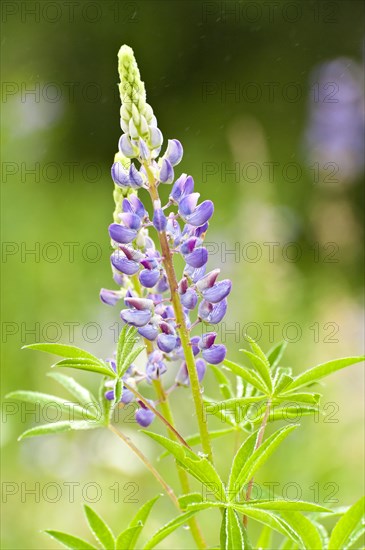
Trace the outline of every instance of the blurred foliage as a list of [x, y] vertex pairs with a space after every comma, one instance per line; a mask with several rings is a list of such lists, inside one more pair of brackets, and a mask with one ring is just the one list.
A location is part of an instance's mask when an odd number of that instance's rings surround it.
[[[363, 4], [359, 1], [275, 2], [275, 9], [266, 2], [133, 1], [59, 2], [2, 2], [3, 141], [3, 298], [2, 303], [3, 393], [20, 388], [52, 392], [56, 383], [44, 376], [49, 363], [46, 357], [20, 351], [21, 346], [39, 340], [56, 340], [78, 344], [103, 357], [112, 355], [119, 312], [98, 302], [99, 287], [111, 285], [107, 228], [113, 208], [110, 168], [120, 133], [116, 54], [122, 42], [131, 45], [135, 51], [148, 94], [165, 137], [181, 139], [186, 153], [180, 169], [193, 175], [202, 197], [215, 200], [216, 210], [208, 236], [212, 251], [210, 265], [234, 280], [230, 306], [220, 337], [229, 347], [229, 358], [237, 359], [245, 329], [267, 350], [274, 340], [289, 339], [288, 362], [296, 372], [330, 358], [361, 353], [363, 327], [362, 276], [363, 270], [361, 169], [353, 178], [326, 183], [322, 172], [317, 184], [306, 157], [304, 139], [314, 98], [311, 78], [316, 67], [340, 57], [361, 63]], [[144, 502], [160, 489], [133, 456], [107, 433], [74, 434], [17, 443], [18, 433], [35, 422], [30, 413], [23, 418], [3, 403], [4, 501], [3, 548], [57, 548], [40, 531], [48, 527], [83, 534], [81, 502], [93, 505], [117, 530], [122, 528]], [[303, 428], [288, 441], [286, 455], [278, 453], [257, 482], [280, 481], [279, 496], [286, 482], [298, 482], [304, 498], [327, 504], [330, 495], [342, 505], [353, 503], [362, 493], [363, 435], [362, 425], [363, 373], [359, 366], [329, 378], [323, 395], [333, 417], [326, 423], [303, 418]], [[185, 435], [196, 431], [195, 420], [187, 411], [187, 392], [181, 391], [173, 397], [177, 425]], [[159, 449], [140, 435], [132, 422], [126, 429], [150, 456], [158, 456]], [[215, 443], [218, 464], [224, 470], [227, 450], [235, 449], [230, 436]], [[192, 547], [189, 534], [181, 530], [160, 547]], [[159, 526], [159, 511], [168, 516], [169, 502], [162, 498], [150, 518], [151, 533]], [[241, 175], [249, 163], [257, 163], [263, 171], [258, 181]], [[291, 182], [284, 169], [292, 161], [301, 167], [300, 181]], [[285, 94], [291, 82], [301, 91], [298, 100], [290, 102]], [[244, 93], [259, 88], [263, 97], [251, 102]], [[205, 384], [209, 395], [214, 395], [214, 378], [209, 372]], [[306, 468], [300, 470], [291, 458], [295, 449]], [[170, 481], [176, 477], [173, 468], [160, 464]], [[264, 163], [278, 163], [272, 178]], [[95, 388], [95, 377], [86, 375], [79, 377]], [[275, 83], [274, 98], [270, 100], [267, 83]], [[334, 243], [334, 262], [329, 262], [329, 243]], [[238, 178], [226, 171], [235, 169], [236, 162], [241, 172]], [[277, 243], [273, 259], [266, 243]], [[296, 249], [302, 254], [298, 261], [284, 261], [294, 257]], [[239, 259], [223, 250], [239, 250]], [[99, 496], [88, 483], [99, 484]], [[40, 498], [25, 491], [34, 487]], [[69, 483], [76, 482], [73, 499]], [[204, 513], [201, 522], [209, 527]]]

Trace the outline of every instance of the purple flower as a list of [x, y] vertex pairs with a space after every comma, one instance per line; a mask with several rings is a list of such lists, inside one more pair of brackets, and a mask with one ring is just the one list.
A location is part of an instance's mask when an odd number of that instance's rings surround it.
[[187, 265], [186, 266], [184, 270], [184, 274], [190, 277], [194, 283], [196, 283], [204, 276], [206, 269], [206, 265], [196, 269], [191, 266]]
[[[188, 372], [187, 367], [185, 362], [183, 362], [175, 379], [176, 383], [180, 385], [190, 386], [190, 381]], [[200, 358], [196, 360], [196, 369], [199, 381], [200, 383], [204, 377], [206, 370], [206, 364], [204, 360]]]
[[135, 157], [138, 150], [133, 146], [129, 138], [126, 134], [123, 134], [119, 140], [119, 150], [124, 156], [128, 158], [132, 158]]
[[197, 202], [199, 198], [200, 194], [198, 193], [192, 193], [180, 200], [179, 207], [179, 213], [183, 220], [187, 223], [194, 226], [201, 226], [207, 222], [211, 217], [214, 210], [214, 206], [211, 200], [207, 200], [205, 201], [198, 206], [197, 207]]
[[154, 306], [153, 300], [146, 298], [133, 297], [126, 296], [125, 298], [125, 302], [127, 306], [131, 306], [137, 309], [138, 310], [147, 310], [152, 311]]
[[216, 345], [212, 344], [208, 349], [204, 349], [202, 352], [203, 357], [208, 363], [213, 364], [217, 364], [221, 363], [224, 359], [226, 355], [226, 349], [224, 345]]
[[106, 399], [111, 401], [114, 400], [114, 390], [109, 390], [105, 392], [104, 395]]
[[125, 244], [130, 243], [135, 239], [137, 235], [137, 231], [135, 229], [131, 229], [122, 225], [117, 223], [114, 223], [109, 226], [109, 232], [111, 239], [119, 243]]
[[153, 219], [153, 224], [157, 231], [161, 232], [165, 230], [167, 225], [167, 219], [162, 209], [161, 208], [157, 208], [154, 212]]
[[158, 379], [161, 375], [165, 373], [167, 369], [163, 359], [164, 358], [163, 354], [160, 350], [156, 350], [149, 354], [147, 363], [146, 368], [146, 372], [147, 380], [149, 381]]
[[147, 288], [151, 288], [155, 286], [160, 277], [160, 270], [158, 269], [143, 269], [139, 274], [139, 280], [142, 285], [143, 286]]
[[152, 316], [152, 312], [148, 310], [126, 309], [121, 311], [120, 316], [126, 323], [136, 327], [142, 327], [147, 324], [150, 320]]
[[151, 341], [154, 341], [157, 337], [159, 333], [157, 326], [156, 327], [153, 323], [149, 323], [144, 326], [139, 328], [138, 332], [142, 337], [147, 339]]
[[194, 289], [189, 288], [184, 294], [181, 294], [180, 299], [182, 304], [185, 308], [189, 310], [193, 310], [196, 306], [198, 299], [198, 297]]
[[108, 305], [114, 306], [122, 297], [121, 292], [119, 291], [110, 290], [102, 288], [100, 292], [100, 297], [101, 301]]
[[212, 324], [216, 324], [220, 322], [223, 318], [226, 312], [227, 308], [227, 303], [226, 298], [217, 304], [213, 304], [204, 300], [200, 303], [198, 311], [199, 318], [208, 323]]
[[140, 407], [136, 412], [135, 414], [135, 418], [139, 425], [143, 427], [147, 427], [151, 424], [154, 419], [155, 415], [151, 410], [147, 408], [145, 404], [140, 401], [138, 401], [138, 403]]
[[206, 248], [204, 247], [197, 247], [191, 253], [184, 256], [184, 258], [187, 264], [194, 268], [200, 268], [206, 264], [208, 260], [208, 252]]
[[129, 259], [120, 251], [114, 251], [111, 256], [111, 262], [113, 266], [119, 271], [127, 275], [133, 275], [138, 272], [139, 268], [139, 263], [133, 260]]
[[179, 164], [182, 158], [183, 154], [183, 148], [181, 144], [177, 139], [172, 139], [174, 140], [168, 140], [168, 146], [166, 152], [164, 156], [168, 159], [172, 166]]
[[170, 352], [176, 347], [177, 343], [177, 339], [176, 335], [170, 334], [166, 334], [162, 333], [158, 335], [157, 340], [157, 344], [160, 350], [166, 353]]
[[182, 174], [176, 181], [172, 189], [170, 196], [170, 200], [177, 203], [184, 197], [193, 193], [194, 187], [194, 181], [192, 177], [185, 174]]
[[197, 281], [196, 286], [198, 290], [202, 291], [208, 288], [210, 288], [214, 285], [219, 274], [220, 273], [220, 269], [215, 269], [204, 276]]
[[172, 165], [170, 161], [165, 158], [162, 162], [159, 178], [159, 181], [163, 183], [169, 184], [173, 182], [174, 176], [174, 170]]
[[199, 339], [199, 341], [198, 345], [201, 350], [204, 350], [209, 348], [213, 345], [217, 335], [215, 332], [204, 333]]
[[212, 303], [216, 303], [222, 300], [227, 297], [231, 290], [232, 284], [230, 280], [226, 279], [215, 284], [210, 288], [208, 288], [202, 291], [202, 296], [203, 294], [204, 299]]

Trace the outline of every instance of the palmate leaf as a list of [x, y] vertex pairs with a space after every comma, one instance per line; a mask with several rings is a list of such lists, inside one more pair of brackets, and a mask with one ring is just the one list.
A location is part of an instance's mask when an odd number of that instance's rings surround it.
[[294, 378], [294, 381], [286, 389], [291, 391], [298, 388], [311, 384], [332, 373], [349, 366], [364, 361], [365, 356], [356, 356], [354, 357], [350, 357], [333, 360], [319, 365], [306, 371]]
[[223, 364], [225, 368], [226, 368], [242, 379], [247, 383], [251, 385], [263, 393], [267, 395], [267, 389], [264, 384], [259, 377], [255, 372], [245, 367], [228, 360], [224, 360]]
[[76, 415], [85, 419], [98, 420], [97, 413], [96, 411], [92, 412], [87, 408], [65, 400], [56, 396], [40, 393], [42, 392], [24, 391], [20, 390], [9, 393], [6, 397], [11, 399], [38, 404], [42, 406], [53, 406], [68, 414], [70, 420]]
[[92, 354], [82, 349], [75, 346], [68, 345], [56, 343], [36, 343], [28, 345], [22, 347], [22, 349], [27, 349], [36, 350], [72, 359], [79, 358], [88, 359], [88, 360], [97, 364], [103, 364], [102, 361]]
[[18, 437], [18, 441], [27, 438], [35, 436], [47, 435], [52, 434], [66, 432], [71, 431], [86, 430], [95, 429], [100, 427], [100, 423], [95, 422], [90, 420], [88, 421], [61, 421], [44, 425], [37, 426], [28, 430], [24, 432]]
[[[339, 548], [349, 548], [349, 542], [354, 543], [358, 537], [362, 535], [361, 523], [364, 518], [365, 508], [365, 497], [363, 497], [355, 503], [339, 520], [335, 526], [331, 534], [328, 546], [328, 550], [336, 550]], [[356, 532], [356, 538], [353, 536]]]
[[157, 495], [142, 506], [134, 517], [131, 521], [127, 529], [120, 533], [117, 539], [116, 544], [116, 550], [133, 550], [136, 546], [138, 539], [139, 535], [145, 524], [147, 520], [152, 508], [157, 500], [159, 499], [160, 495]]
[[220, 541], [221, 545], [221, 550], [226, 550], [239, 549], [246, 550], [245, 540], [242, 526], [237, 514], [232, 508], [227, 508], [229, 509], [225, 509], [223, 518], [221, 526]]
[[95, 373], [102, 374], [111, 378], [116, 378], [117, 374], [113, 370], [108, 364], [99, 362], [97, 364], [93, 362], [86, 358], [73, 358], [69, 359], [64, 359], [52, 365], [52, 367], [74, 368], [74, 369], [87, 371]]
[[300, 538], [300, 546], [307, 550], [322, 550], [322, 539], [316, 526], [305, 516], [301, 513], [296, 511], [282, 511], [281, 516]]
[[55, 372], [51, 372], [46, 375], [56, 380], [60, 384], [72, 395], [78, 400], [80, 404], [85, 406], [89, 405], [93, 403], [97, 408], [99, 405], [94, 395], [86, 388], [81, 385], [74, 379], [61, 373]]
[[272, 391], [272, 380], [271, 376], [270, 367], [266, 358], [265, 357], [266, 361], [259, 356], [254, 353], [244, 349], [239, 350], [244, 353], [250, 360], [255, 370], [259, 375], [265, 386], [266, 390], [271, 393]]
[[269, 362], [272, 369], [275, 369], [278, 365], [284, 353], [287, 346], [287, 341], [283, 341], [275, 345], [271, 348], [267, 354], [267, 358]]
[[[249, 481], [260, 467], [264, 464], [274, 451], [289, 434], [299, 426], [295, 424], [293, 425], [284, 427], [276, 431], [268, 438], [251, 454], [243, 465], [241, 469], [235, 468], [237, 474], [235, 478], [230, 479], [229, 501], [234, 500], [236, 496]], [[255, 433], [246, 440], [238, 451], [234, 460], [234, 462], [241, 452], [245, 455], [244, 451], [241, 449], [247, 445], [248, 451], [252, 446], [253, 437], [257, 437], [257, 433]]]
[[181, 466], [189, 473], [209, 489], [211, 493], [215, 495], [218, 500], [225, 500], [225, 487], [219, 475], [212, 464], [205, 458], [198, 455], [180, 444], [173, 441], [165, 437], [146, 430], [141, 431], [152, 439], [153, 439], [167, 449], [176, 459]]
[[92, 533], [97, 541], [102, 545], [104, 549], [111, 550], [115, 550], [115, 539], [113, 534], [111, 530], [104, 520], [89, 506], [85, 505], [84, 510], [88, 524]]
[[97, 550], [96, 547], [91, 545], [90, 543], [72, 535], [60, 531], [52, 530], [46, 530], [44, 532], [67, 548], [74, 550]]

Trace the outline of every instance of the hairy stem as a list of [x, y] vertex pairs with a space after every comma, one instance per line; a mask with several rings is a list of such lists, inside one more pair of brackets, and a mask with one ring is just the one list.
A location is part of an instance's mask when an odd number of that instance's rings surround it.
[[172, 501], [176, 507], [180, 510], [180, 506], [177, 498], [172, 489], [165, 481], [160, 475], [159, 473], [149, 461], [145, 455], [136, 447], [132, 441], [114, 426], [111, 423], [108, 427], [110, 431], [111, 431], [125, 443], [140, 459], [160, 484], [163, 488], [166, 493]]
[[[269, 416], [271, 407], [271, 399], [269, 399], [267, 403], [265, 412], [258, 434], [254, 450], [256, 451], [262, 443]], [[251, 478], [248, 485], [246, 495], [246, 503], [250, 500], [251, 495], [254, 481], [254, 478]], [[248, 521], [247, 516], [243, 516], [243, 523], [246, 528]]]
[[[204, 413], [202, 395], [193, 353], [190, 343], [190, 338], [178, 292], [178, 285], [171, 252], [165, 231], [158, 232], [161, 248], [164, 267], [166, 272], [171, 294], [171, 300], [175, 315], [179, 334], [183, 350], [189, 376], [191, 390], [192, 392], [199, 429], [203, 451], [211, 462], [213, 462], [213, 454], [207, 424], [204, 419]], [[147, 165], [145, 166], [149, 181], [149, 190], [152, 201], [160, 201], [159, 196], [155, 180], [151, 171]]]

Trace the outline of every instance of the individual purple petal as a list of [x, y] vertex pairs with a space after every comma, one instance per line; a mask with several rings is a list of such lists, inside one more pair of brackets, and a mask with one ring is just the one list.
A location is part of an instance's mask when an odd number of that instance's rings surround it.
[[155, 286], [160, 277], [160, 270], [158, 269], [143, 269], [139, 274], [139, 280], [142, 285], [143, 286], [147, 288], [151, 288]]
[[113, 306], [120, 300], [122, 296], [120, 291], [115, 291], [102, 288], [100, 292], [100, 300], [106, 304]]
[[151, 127], [151, 125], [149, 129], [150, 133], [150, 143], [152, 148], [156, 148], [161, 146], [163, 142], [163, 136], [160, 130], [156, 127]]
[[217, 335], [215, 332], [210, 332], [202, 335], [199, 340], [199, 347], [202, 351], [209, 348], [213, 345]]
[[172, 165], [169, 160], [163, 158], [159, 176], [159, 181], [163, 183], [169, 184], [173, 182], [174, 178], [174, 170]]
[[173, 166], [177, 165], [181, 161], [183, 154], [183, 148], [181, 142], [176, 139], [171, 139], [173, 140], [168, 140], [168, 146], [166, 151], [165, 156], [170, 162]]
[[197, 245], [201, 244], [202, 240], [201, 242], [197, 237], [191, 237], [181, 243], [180, 250], [180, 251], [183, 255], [191, 253], [195, 248]]
[[195, 228], [195, 236], [200, 237], [205, 234], [208, 229], [209, 225], [208, 222], [207, 222], [202, 225], [198, 227]]
[[185, 183], [187, 179], [187, 175], [186, 174], [182, 174], [176, 181], [173, 186], [170, 195], [170, 199], [175, 202], [178, 203], [183, 193]]
[[183, 273], [190, 277], [191, 280], [195, 283], [196, 283], [205, 275], [206, 269], [206, 265], [205, 265], [200, 268], [194, 269], [192, 266], [186, 265]]
[[135, 239], [137, 235], [137, 231], [121, 225], [116, 223], [114, 223], [109, 226], [109, 234], [112, 239], [117, 242], [126, 244], [131, 242]]
[[201, 351], [198, 344], [199, 344], [200, 338], [199, 336], [193, 336], [190, 341], [192, 349], [194, 356], [198, 355], [200, 352]]
[[144, 253], [132, 247], [127, 246], [123, 244], [120, 244], [119, 249], [124, 253], [127, 258], [136, 262], [138, 262], [144, 258]]
[[220, 269], [218, 268], [216, 269], [211, 271], [203, 277], [197, 281], [196, 286], [201, 293], [202, 291], [212, 287], [215, 283], [217, 278], [220, 273]]
[[160, 350], [164, 352], [164, 353], [168, 353], [172, 351], [176, 346], [177, 342], [177, 338], [175, 335], [171, 334], [166, 334], [162, 333], [158, 335], [157, 340], [157, 344]]
[[180, 226], [178, 222], [174, 217], [174, 213], [170, 213], [167, 219], [166, 232], [168, 236], [169, 237], [173, 240], [174, 244], [174, 246], [178, 246], [181, 236], [181, 230]]
[[217, 364], [221, 363], [224, 359], [226, 355], [226, 348], [224, 345], [220, 344], [221, 345], [213, 345], [208, 349], [203, 350], [202, 353], [203, 357], [208, 363], [216, 365]]
[[162, 209], [160, 208], [159, 208], [154, 211], [153, 220], [153, 224], [157, 231], [161, 232], [165, 230], [166, 228], [167, 223], [167, 219]]
[[145, 326], [138, 329], [138, 332], [142, 337], [147, 339], [151, 341], [154, 341], [157, 337], [159, 333], [158, 328], [151, 323], [149, 323], [145, 325]]
[[138, 409], [135, 414], [135, 418], [138, 424], [143, 427], [145, 428], [149, 426], [155, 418], [155, 414], [149, 409], [141, 402], [139, 401], [141, 408]]
[[148, 160], [150, 156], [150, 152], [146, 143], [143, 139], [140, 138], [139, 141], [139, 148], [140, 156], [142, 160]]
[[203, 299], [199, 306], [198, 314], [200, 318], [208, 323], [212, 324], [216, 324], [220, 322], [223, 318], [226, 312], [227, 308], [227, 300], [225, 299], [220, 302], [216, 304], [213, 304], [204, 300]]
[[134, 395], [131, 391], [126, 388], [123, 388], [121, 402], [125, 404], [127, 404], [134, 400]]
[[228, 296], [231, 290], [232, 283], [228, 278], [215, 284], [210, 288], [208, 288], [202, 291], [202, 296], [203, 294], [204, 299], [212, 303], [216, 303], [219, 302]]
[[146, 368], [146, 374], [149, 381], [158, 379], [161, 375], [165, 373], [167, 369], [163, 359], [164, 358], [163, 353], [159, 350], [155, 350], [149, 354], [147, 363]]
[[127, 275], [133, 275], [138, 272], [139, 268], [139, 263], [132, 260], [128, 259], [118, 251], [115, 251], [111, 256], [111, 262], [114, 267], [119, 271]]
[[206, 264], [208, 260], [208, 252], [206, 248], [204, 247], [197, 247], [199, 248], [195, 248], [193, 252], [184, 256], [184, 258], [187, 264], [195, 268], [199, 268]]
[[141, 226], [141, 219], [137, 214], [129, 212], [125, 212], [118, 215], [125, 226], [131, 229], [138, 230]]
[[159, 280], [157, 285], [156, 290], [158, 293], [162, 293], [168, 290], [169, 286], [166, 274], [163, 273]]
[[109, 390], [104, 393], [104, 396], [106, 399], [111, 401], [114, 400], [114, 390]]
[[184, 220], [186, 216], [188, 216], [193, 213], [197, 205], [198, 200], [200, 195], [199, 193], [191, 193], [186, 196], [180, 200], [179, 205], [179, 214]]
[[120, 316], [126, 323], [136, 327], [142, 327], [146, 325], [150, 320], [153, 314], [148, 310], [126, 309], [122, 310]]
[[131, 306], [139, 310], [148, 310], [152, 311], [154, 306], [154, 304], [152, 300], [147, 298], [133, 297], [125, 297], [124, 301], [129, 308]]
[[[214, 206], [212, 201], [206, 200], [196, 207], [194, 211], [189, 215], [184, 216], [180, 213], [184, 220], [191, 225], [199, 227], [205, 224], [211, 217], [214, 211]], [[178, 211], [180, 212], [180, 207]], [[181, 208], [181, 202], [180, 205]]]
[[198, 297], [196, 293], [193, 289], [189, 288], [185, 293], [180, 295], [180, 299], [183, 306], [189, 310], [193, 310], [196, 306], [198, 299]]
[[129, 201], [132, 207], [134, 212], [142, 219], [147, 215], [146, 211], [144, 206], [141, 200], [133, 193], [129, 195]]
[[139, 188], [143, 186], [143, 179], [141, 175], [138, 171], [133, 164], [131, 164], [129, 169], [129, 173], [130, 183], [133, 188]]
[[132, 144], [129, 138], [126, 134], [123, 134], [119, 140], [119, 150], [125, 157], [130, 158], [136, 157], [136, 154], [138, 151]]
[[113, 279], [117, 285], [122, 286], [120, 287], [124, 286], [124, 275], [113, 268], [112, 270], [113, 272]]
[[115, 162], [112, 166], [111, 171], [111, 175], [113, 180], [115, 184], [121, 187], [131, 187], [129, 175], [127, 171], [125, 171], [121, 163], [119, 162]]
[[200, 358], [199, 357], [196, 361], [196, 369], [198, 377], [199, 382], [201, 382], [203, 379], [206, 372], [206, 364], [204, 360]]
[[175, 379], [175, 382], [180, 385], [188, 386], [189, 384], [189, 376], [185, 360], [181, 365], [180, 369], [179, 370]]
[[[134, 213], [134, 209], [130, 200], [126, 198], [124, 198], [122, 202], [122, 208], [123, 212], [127, 212]], [[130, 195], [130, 197], [134, 196], [136, 195]]]

